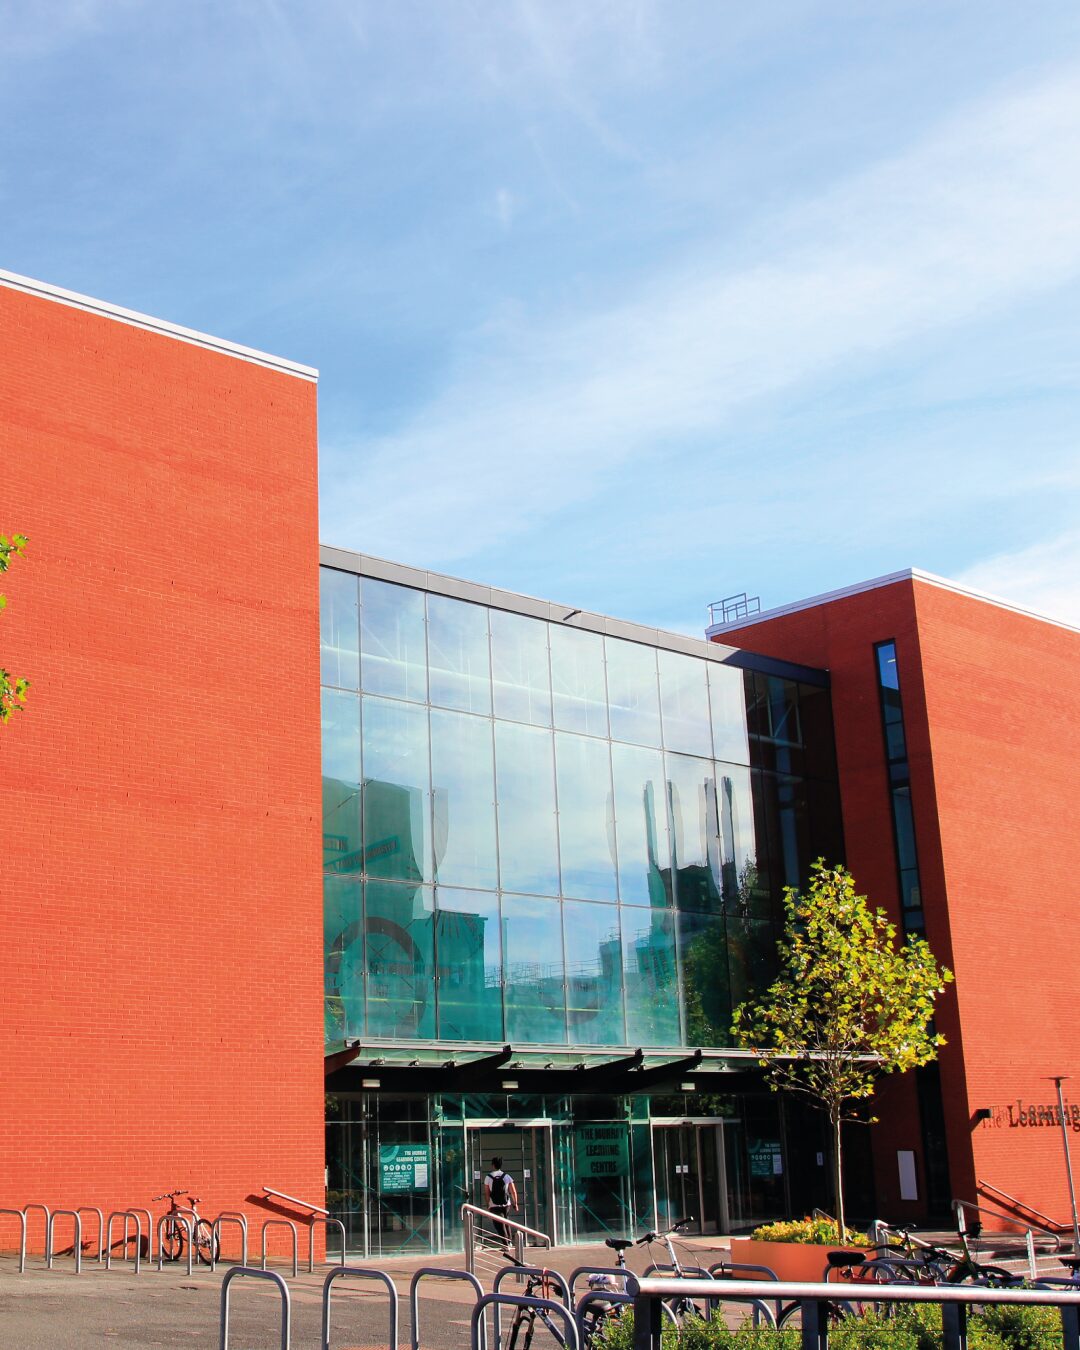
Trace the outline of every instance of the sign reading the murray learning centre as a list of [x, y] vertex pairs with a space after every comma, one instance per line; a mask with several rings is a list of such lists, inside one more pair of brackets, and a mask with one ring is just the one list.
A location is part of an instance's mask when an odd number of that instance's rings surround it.
[[428, 1146], [421, 1144], [380, 1145], [379, 1153], [380, 1167], [380, 1185], [382, 1193], [394, 1193], [428, 1191], [429, 1187], [429, 1171], [430, 1155]]
[[629, 1161], [627, 1131], [625, 1126], [618, 1124], [579, 1125], [575, 1130], [575, 1150], [578, 1176], [584, 1178], [619, 1177], [627, 1175]]
[[782, 1155], [779, 1141], [758, 1141], [750, 1143], [748, 1150], [751, 1176], [764, 1177], [782, 1174]]

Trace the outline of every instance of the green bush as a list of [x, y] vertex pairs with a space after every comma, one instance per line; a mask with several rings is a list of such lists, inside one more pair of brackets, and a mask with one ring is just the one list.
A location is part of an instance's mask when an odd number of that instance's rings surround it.
[[[841, 1245], [838, 1226], [833, 1220], [804, 1218], [800, 1220], [781, 1221], [760, 1226], [752, 1232], [751, 1237], [755, 1240], [783, 1243], [800, 1243], [837, 1246]], [[844, 1246], [869, 1246], [869, 1240], [865, 1233], [847, 1228]]]

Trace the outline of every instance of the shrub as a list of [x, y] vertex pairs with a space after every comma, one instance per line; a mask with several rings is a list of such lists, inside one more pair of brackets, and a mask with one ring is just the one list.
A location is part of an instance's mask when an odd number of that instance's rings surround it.
[[805, 1218], [800, 1220], [781, 1221], [760, 1226], [752, 1232], [751, 1237], [755, 1240], [783, 1243], [801, 1243], [838, 1246], [869, 1246], [869, 1239], [865, 1233], [847, 1229], [845, 1242], [841, 1245], [838, 1226], [833, 1220]]

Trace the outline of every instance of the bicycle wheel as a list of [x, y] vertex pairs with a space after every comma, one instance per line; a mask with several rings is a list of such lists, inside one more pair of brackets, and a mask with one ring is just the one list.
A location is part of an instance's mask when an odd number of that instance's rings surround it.
[[194, 1232], [194, 1242], [195, 1252], [199, 1261], [207, 1265], [212, 1265], [217, 1261], [220, 1255], [220, 1239], [214, 1232], [212, 1224], [207, 1219], [200, 1219], [196, 1221]]
[[[827, 1324], [831, 1326], [849, 1317], [854, 1316], [854, 1310], [851, 1304], [843, 1301], [827, 1300], [824, 1304], [824, 1308]], [[794, 1302], [782, 1308], [777, 1319], [777, 1329], [788, 1327], [802, 1327], [801, 1319], [802, 1305], [798, 1302]]]
[[1009, 1271], [1002, 1268], [988, 1265], [979, 1267], [976, 1282], [991, 1288], [1005, 1288], [1016, 1287], [1023, 1284], [1023, 1277], [1014, 1272]]
[[184, 1246], [184, 1228], [174, 1220], [170, 1220], [162, 1227], [160, 1239], [160, 1251], [163, 1258], [168, 1261], [173, 1262], [178, 1261], [182, 1254]]
[[535, 1327], [535, 1310], [519, 1308], [516, 1313], [509, 1332], [506, 1343], [506, 1350], [528, 1350], [531, 1345]]

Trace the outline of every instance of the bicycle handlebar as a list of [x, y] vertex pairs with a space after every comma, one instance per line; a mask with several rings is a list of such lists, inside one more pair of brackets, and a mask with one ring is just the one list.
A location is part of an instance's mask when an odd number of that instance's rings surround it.
[[171, 1198], [182, 1195], [186, 1193], [191, 1194], [182, 1189], [178, 1189], [152, 1197], [152, 1201], [154, 1201]]

